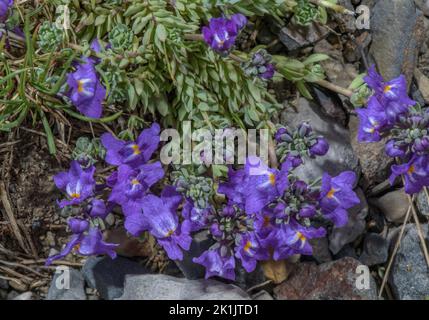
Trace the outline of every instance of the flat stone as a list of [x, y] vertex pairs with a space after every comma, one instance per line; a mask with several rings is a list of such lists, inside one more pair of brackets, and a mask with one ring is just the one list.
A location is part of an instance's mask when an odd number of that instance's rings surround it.
[[286, 27], [283, 27], [280, 31], [278, 37], [281, 42], [290, 51], [294, 51], [306, 47], [319, 41], [325, 38], [329, 33], [329, 29], [322, 25], [315, 23], [313, 23], [308, 26], [304, 27], [299, 26], [290, 24]]
[[329, 250], [329, 242], [327, 237], [322, 237], [324, 238], [317, 238], [309, 240], [313, 250], [313, 258], [319, 263], [323, 263], [327, 262], [332, 261], [332, 255], [330, 251]]
[[309, 121], [314, 131], [319, 134], [325, 137], [329, 142], [330, 147], [328, 153], [324, 156], [313, 159], [306, 159], [305, 164], [297, 168], [295, 172], [302, 180], [309, 181], [319, 178], [326, 172], [333, 176], [335, 176], [344, 171], [353, 170], [358, 174], [358, 160], [353, 151], [350, 144], [349, 134], [346, 128], [340, 124], [337, 120], [328, 116], [321, 110], [320, 106], [301, 98], [298, 104], [297, 111], [289, 107], [284, 110], [281, 115], [281, 123], [294, 128], [304, 121]]
[[423, 42], [424, 36], [424, 23], [422, 14], [417, 13], [414, 1], [406, 0], [378, 0], [375, 4], [371, 11], [371, 30], [373, 38], [370, 53], [378, 67], [381, 74], [387, 80], [393, 79], [401, 74], [405, 75], [408, 83], [410, 86], [417, 59], [417, 55]]
[[47, 300], [86, 300], [86, 296], [84, 288], [84, 279], [81, 273], [77, 270], [72, 268], [67, 269], [63, 271], [57, 270], [51, 282], [46, 299]]
[[90, 257], [83, 266], [82, 271], [84, 277], [89, 287], [96, 289], [104, 300], [112, 300], [119, 297], [123, 294], [125, 277], [127, 275], [139, 275], [148, 273], [149, 271], [145, 268], [132, 260], [118, 256], [115, 260], [108, 257]]
[[227, 284], [214, 280], [190, 280], [183, 278], [178, 278], [161, 274], [147, 274], [145, 275], [127, 275], [125, 280], [124, 293], [118, 300], [246, 300], [250, 299], [247, 293], [232, 284]]
[[257, 294], [252, 295], [252, 300], [274, 300], [274, 299], [267, 291], [263, 290], [256, 293]]
[[429, 210], [428, 197], [425, 191], [423, 190], [418, 194], [417, 199], [417, 206], [419, 210], [420, 213], [425, 216], [429, 216]]
[[393, 164], [394, 160], [385, 154], [385, 144], [388, 139], [386, 138], [379, 142], [371, 143], [362, 143], [358, 142], [357, 137], [359, 122], [357, 116], [351, 116], [349, 123], [351, 144], [355, 154], [359, 160], [359, 163], [361, 167], [363, 176], [365, 180], [365, 184], [369, 186], [373, 186], [386, 180], [390, 174], [390, 166]]
[[319, 265], [312, 263], [301, 263], [286, 281], [281, 284], [274, 289], [275, 298], [282, 300], [377, 300], [377, 292], [376, 283], [370, 274], [369, 276], [369, 289], [358, 289], [357, 284], [358, 278], [361, 274], [357, 268], [363, 264], [352, 258], [343, 258], [343, 259]]
[[368, 266], [371, 266], [384, 263], [388, 260], [389, 243], [386, 239], [379, 235], [374, 233], [369, 233], [365, 235], [363, 247], [363, 251], [359, 259], [362, 263]]
[[29, 292], [25, 292], [19, 295], [12, 299], [15, 300], [32, 300], [33, 294], [32, 292], [28, 291]]
[[409, 206], [408, 198], [403, 189], [399, 189], [388, 193], [379, 198], [371, 199], [371, 203], [378, 207], [388, 221], [398, 223], [402, 223], [408, 210]]
[[[416, 227], [414, 224], [408, 224], [405, 229], [404, 235], [402, 239], [400, 247], [393, 263], [389, 279], [389, 283], [396, 298], [402, 300], [425, 300], [429, 299], [429, 271], [421, 247]], [[427, 243], [429, 238], [428, 235], [428, 224], [422, 226], [424, 235]], [[391, 242], [393, 247], [396, 242], [396, 238]]]

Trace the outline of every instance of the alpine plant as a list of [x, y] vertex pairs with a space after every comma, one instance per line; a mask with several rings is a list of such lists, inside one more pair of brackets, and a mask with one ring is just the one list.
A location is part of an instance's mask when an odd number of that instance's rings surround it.
[[303, 181], [294, 174], [294, 170], [312, 158], [326, 154], [330, 146], [323, 137], [316, 135], [308, 123], [303, 123], [294, 130], [282, 126], [276, 133], [277, 153], [282, 155], [280, 168], [271, 168], [256, 156], [249, 156], [241, 169], [230, 165], [226, 180], [215, 183], [209, 176], [196, 176], [184, 170], [172, 172], [170, 185], [163, 184], [163, 188], [155, 187], [161, 180], [166, 179], [163, 166], [154, 157], [160, 142], [160, 126], [154, 122], [151, 127], [144, 129], [135, 141], [126, 141], [118, 139], [109, 133], [105, 133], [100, 140], [105, 149], [105, 161], [116, 169], [99, 185], [95, 177], [95, 168], [80, 154], [81, 162], [73, 160], [68, 171], [57, 174], [54, 178], [56, 186], [65, 193], [65, 198], [58, 202], [59, 206], [73, 209], [73, 216], [69, 218], [68, 224], [71, 235], [70, 241], [60, 253], [48, 258], [47, 265], [57, 259], [61, 259], [73, 251], [82, 255], [108, 255], [114, 259], [116, 244], [103, 241], [104, 218], [116, 207], [120, 207], [124, 216], [124, 225], [129, 234], [139, 237], [146, 233], [151, 234], [172, 260], [181, 260], [190, 248], [194, 234], [201, 231], [208, 232], [214, 243], [199, 256], [193, 257], [193, 262], [206, 268], [206, 278], [215, 276], [235, 280], [236, 269], [241, 267], [250, 273], [256, 268], [258, 261], [285, 259], [293, 255], [312, 255], [312, 247], [309, 240], [326, 236], [326, 225], [332, 224], [337, 227], [343, 227], [348, 221], [347, 210], [358, 204], [359, 199], [353, 190], [356, 180], [355, 172], [347, 171], [335, 176], [326, 173], [317, 181]]
[[364, 79], [368, 87], [372, 89], [372, 93], [365, 107], [356, 110], [360, 121], [358, 135], [358, 142], [378, 142], [384, 137], [388, 137], [385, 147], [385, 151], [388, 156], [396, 159], [398, 164], [392, 165], [390, 180], [392, 185], [398, 177], [403, 177], [405, 192], [411, 194], [420, 192], [423, 187], [429, 186], [429, 137], [428, 133], [429, 119], [429, 109], [420, 105], [408, 97], [406, 81], [404, 75], [387, 82], [376, 71], [373, 65]]

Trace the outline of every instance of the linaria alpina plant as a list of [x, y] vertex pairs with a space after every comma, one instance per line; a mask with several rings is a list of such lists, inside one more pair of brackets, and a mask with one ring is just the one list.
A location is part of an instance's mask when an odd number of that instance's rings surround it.
[[[313, 250], [308, 240], [326, 235], [326, 228], [315, 224], [316, 220], [324, 219], [338, 227], [344, 226], [348, 219], [347, 210], [360, 202], [353, 190], [356, 178], [354, 172], [344, 172], [334, 177], [326, 173], [321, 178], [321, 185], [317, 181], [305, 182], [294, 175], [294, 169], [312, 158], [326, 153], [329, 147], [323, 137], [315, 135], [308, 123], [301, 124], [294, 135], [290, 136], [286, 128], [281, 128], [275, 133], [280, 147], [284, 149], [284, 140], [288, 142], [280, 169], [270, 168], [257, 156], [249, 156], [244, 167], [240, 169], [229, 168], [228, 179], [218, 185], [217, 194], [225, 196], [222, 202], [214, 201], [214, 182], [208, 177], [197, 177], [184, 170], [175, 171], [172, 175], [173, 185], [165, 185], [158, 196], [154, 187], [164, 176], [164, 170], [160, 162], [151, 160], [159, 145], [159, 125], [154, 123], [150, 128], [143, 130], [135, 142], [122, 141], [107, 133], [100, 138], [106, 150], [106, 162], [117, 167], [103, 184], [96, 185], [94, 177], [95, 166], [82, 168], [78, 161], [72, 162], [70, 171], [58, 174], [55, 178], [56, 186], [66, 193], [67, 199], [59, 202], [61, 207], [70, 206], [78, 209], [78, 216], [69, 218], [69, 228], [73, 235], [69, 243], [60, 254], [49, 258], [47, 263], [62, 258], [76, 248], [77, 253], [84, 255], [95, 254], [107, 254], [114, 258], [115, 245], [103, 242], [99, 222], [116, 206], [120, 206], [124, 215], [124, 225], [129, 234], [138, 237], [147, 232], [153, 236], [172, 260], [183, 260], [183, 251], [189, 251], [194, 232], [207, 230], [214, 241], [213, 245], [199, 256], [193, 258], [194, 263], [203, 265], [206, 269], [206, 278], [216, 276], [234, 280], [238, 261], [247, 272], [251, 272], [256, 268], [257, 262], [271, 259], [282, 260], [296, 254], [311, 255]], [[108, 189], [107, 202], [99, 198]], [[295, 153], [296, 145], [300, 145], [300, 153]], [[295, 137], [294, 142], [287, 137]]]
[[396, 178], [400, 176], [404, 179], [405, 193], [412, 194], [420, 192], [423, 187], [429, 186], [429, 139], [428, 132], [429, 116], [428, 109], [421, 106], [408, 97], [406, 81], [403, 75], [388, 82], [384, 81], [372, 66], [364, 79], [368, 86], [373, 90], [373, 94], [368, 100], [367, 106], [356, 110], [360, 120], [358, 138], [359, 142], [373, 142], [380, 141], [383, 136], [390, 136], [384, 148], [387, 155], [398, 160], [400, 164], [392, 165], [390, 180], [393, 185]]

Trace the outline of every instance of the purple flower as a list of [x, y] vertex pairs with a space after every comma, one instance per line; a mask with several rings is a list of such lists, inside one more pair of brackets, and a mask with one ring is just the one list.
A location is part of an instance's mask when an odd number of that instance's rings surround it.
[[376, 72], [374, 64], [368, 71], [368, 76], [364, 77], [364, 81], [368, 84], [368, 86], [374, 90], [376, 96], [380, 101], [382, 103], [386, 102], [386, 100], [394, 101], [398, 101], [402, 104], [409, 106], [410, 105], [414, 105], [416, 102], [409, 98], [407, 92], [407, 85], [406, 80], [404, 75], [400, 75], [400, 76], [388, 82], [384, 82], [382, 76]]
[[233, 20], [229, 20], [221, 17], [222, 18], [210, 18], [209, 25], [202, 28], [203, 37], [205, 42], [214, 50], [218, 52], [226, 52], [231, 49], [234, 44], [239, 31], [239, 27]]
[[231, 20], [235, 23], [239, 30], [245, 27], [247, 23], [247, 19], [244, 15], [240, 14], [235, 14], [231, 16]]
[[274, 75], [276, 70], [273, 64], [269, 63], [265, 65], [265, 67], [266, 71], [262, 73], [259, 74], [259, 77], [266, 80], [271, 79]]
[[405, 156], [406, 154], [407, 147], [405, 144], [404, 148], [394, 141], [396, 140], [391, 139], [386, 143], [385, 148], [386, 154], [390, 157], [397, 157], [401, 158]]
[[190, 229], [190, 223], [185, 220], [181, 225], [179, 222], [177, 211], [179, 205], [182, 201], [182, 196], [176, 191], [174, 187], [166, 186], [163, 191], [160, 198], [151, 194], [144, 197], [141, 202], [142, 213], [134, 213], [126, 217], [125, 226], [128, 232], [137, 237], [143, 231], [148, 231], [157, 239], [159, 244], [165, 249], [170, 259], [175, 260], [183, 260], [183, 254], [180, 248], [185, 250], [189, 250], [191, 242]]
[[78, 65], [75, 72], [68, 74], [67, 83], [70, 89], [68, 95], [78, 110], [87, 117], [100, 118], [102, 114], [102, 103], [106, 95], [106, 91], [99, 79], [92, 61], [88, 59], [83, 63]]
[[109, 212], [104, 201], [99, 199], [94, 198], [91, 203], [91, 204], [89, 212], [90, 217], [95, 218], [100, 217], [98, 218], [105, 219]]
[[275, 135], [275, 140], [279, 143], [283, 142], [284, 141], [288, 142], [292, 142], [293, 140], [291, 131], [290, 133], [287, 128], [283, 127], [282, 127], [278, 129]]
[[387, 121], [385, 112], [380, 104], [377, 99], [373, 96], [369, 100], [367, 108], [356, 109], [356, 113], [357, 113], [360, 121], [358, 131], [358, 142], [376, 142], [381, 140], [380, 132], [385, 126]]
[[273, 249], [273, 258], [275, 261], [285, 259], [295, 254], [312, 255], [312, 247], [308, 240], [310, 239], [323, 237], [327, 234], [325, 228], [304, 227], [299, 224], [295, 220], [291, 220], [288, 224], [284, 223], [278, 226], [270, 236], [268, 241]]
[[316, 143], [312, 146], [310, 147], [309, 151], [311, 156], [323, 156], [327, 153], [329, 149], [329, 145], [326, 139], [320, 137], [319, 139], [318, 137]]
[[[280, 175], [278, 170], [269, 168], [262, 160], [257, 157], [252, 156], [248, 158], [244, 169], [246, 173], [246, 179], [243, 191], [245, 202], [245, 210], [247, 214], [253, 214], [258, 212], [268, 204], [280, 194], [277, 185], [277, 179]], [[285, 185], [279, 185], [283, 188]]]
[[405, 183], [405, 193], [412, 194], [420, 192], [424, 186], [429, 186], [429, 159], [427, 155], [422, 156], [418, 156], [414, 155], [409, 162], [404, 164], [398, 165], [392, 165], [391, 169], [392, 173], [390, 177], [390, 181], [393, 186], [396, 177], [403, 175]]
[[90, 225], [88, 221], [84, 219], [75, 218], [71, 218], [68, 222], [69, 227], [72, 233], [77, 234], [79, 234], [84, 232], [89, 229], [89, 225]]
[[59, 254], [51, 256], [46, 260], [46, 265], [50, 265], [55, 260], [61, 259], [68, 255], [74, 249], [80, 254], [85, 256], [94, 255], [101, 255], [108, 254], [112, 259], [116, 257], [116, 253], [115, 250], [118, 245], [104, 242], [101, 231], [97, 228], [90, 228], [88, 232], [89, 224], [86, 220], [78, 219], [69, 219], [69, 226], [73, 234], [70, 240], [64, 248]]
[[153, 123], [151, 127], [142, 131], [136, 141], [125, 141], [117, 139], [110, 133], [106, 133], [101, 136], [101, 141], [107, 151], [105, 161], [112, 165], [117, 165], [126, 164], [132, 167], [136, 167], [147, 162], [158, 147], [160, 139], [159, 137], [160, 129], [159, 125], [157, 123]]
[[217, 248], [219, 249], [214, 249], [205, 251], [201, 256], [197, 258], [193, 258], [193, 262], [203, 265], [206, 269], [205, 279], [207, 279], [214, 276], [218, 276], [227, 279], [231, 280], [235, 280], [235, 260], [234, 256], [226, 252], [222, 256], [222, 248]]
[[89, 197], [92, 196], [95, 185], [95, 181], [93, 176], [95, 172], [95, 168], [93, 165], [84, 171], [76, 160], [71, 161], [71, 166], [68, 172], [61, 172], [54, 176], [54, 181], [57, 187], [68, 195], [69, 200], [62, 200], [59, 204], [61, 208], [62, 208], [68, 205], [76, 205], [81, 203]]
[[384, 82], [383, 78], [375, 70], [375, 66], [372, 66], [368, 72], [368, 76], [364, 78], [369, 87], [373, 89], [375, 93], [374, 97], [384, 106], [389, 123], [392, 124], [396, 121], [398, 116], [408, 111], [408, 107], [416, 103], [408, 97], [406, 80], [404, 74], [388, 82]]
[[9, 11], [12, 6], [13, 6], [14, 2], [13, 0], [0, 0], [0, 23], [4, 23], [7, 19], [9, 15]]
[[182, 213], [183, 217], [190, 223], [191, 232], [198, 231], [205, 227], [207, 225], [208, 221], [208, 216], [213, 209], [211, 207], [202, 209], [200, 208], [195, 207], [193, 201], [189, 199], [187, 199], [183, 208]]
[[332, 177], [326, 173], [322, 176], [322, 182], [320, 198], [320, 203], [323, 215], [334, 223], [338, 227], [344, 226], [347, 222], [348, 218], [346, 209], [348, 209], [360, 203], [360, 201], [356, 194], [353, 190], [353, 186], [356, 180], [356, 176], [354, 172], [350, 171], [346, 171], [335, 177]]
[[239, 244], [235, 249], [235, 256], [240, 259], [244, 268], [247, 272], [251, 272], [255, 270], [257, 263], [257, 261], [269, 259], [269, 255], [268, 250], [262, 247], [260, 242], [257, 236], [253, 231], [248, 233], [241, 236], [241, 240]]
[[244, 169], [239, 170], [235, 170], [230, 166], [228, 173], [228, 182], [220, 183], [218, 189], [218, 193], [226, 195], [229, 201], [244, 208], [245, 199], [244, 192], [245, 189], [246, 173]]
[[123, 212], [125, 216], [141, 212], [141, 201], [148, 192], [150, 187], [160, 180], [164, 175], [164, 171], [160, 162], [156, 162], [151, 164], [144, 164], [135, 169], [127, 165], [122, 165], [118, 167], [118, 172], [116, 184], [114, 186], [108, 200], [122, 206]]

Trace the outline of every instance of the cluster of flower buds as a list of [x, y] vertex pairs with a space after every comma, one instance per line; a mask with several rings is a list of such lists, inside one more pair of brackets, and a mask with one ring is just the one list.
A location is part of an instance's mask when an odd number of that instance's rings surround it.
[[101, 144], [99, 139], [96, 138], [90, 139], [84, 136], [77, 139], [75, 148], [72, 153], [72, 158], [77, 161], [78, 161], [82, 168], [87, 168], [97, 163], [98, 159], [104, 159], [105, 155], [105, 149]]
[[303, 156], [313, 158], [316, 156], [323, 156], [329, 151], [329, 145], [325, 138], [315, 133], [308, 122], [303, 122], [294, 130], [280, 126], [275, 136], [277, 142], [276, 153], [281, 162], [283, 162], [287, 159], [291, 160], [294, 166], [301, 165]]
[[176, 171], [172, 173], [173, 183], [177, 191], [184, 195], [187, 199], [191, 200], [194, 206], [199, 209], [204, 209], [209, 207], [209, 202], [214, 193], [213, 188], [213, 180], [207, 177], [201, 176], [190, 175], [185, 169], [180, 171]]
[[428, 133], [429, 109], [422, 107], [408, 97], [406, 81], [403, 75], [385, 83], [383, 79], [372, 66], [364, 79], [368, 86], [373, 90], [373, 94], [369, 99], [365, 108], [356, 109], [360, 121], [358, 135], [358, 142], [373, 142], [380, 141], [384, 135], [390, 137], [385, 146], [386, 155], [399, 159], [403, 163], [391, 166], [392, 174], [390, 178], [392, 185], [398, 176], [402, 176], [404, 180], [405, 191], [409, 194], [419, 193], [423, 187], [429, 186], [429, 137]]
[[253, 53], [249, 61], [243, 62], [241, 66], [247, 76], [252, 77], [258, 77], [266, 80], [271, 79], [274, 75], [275, 71], [275, 67], [271, 62], [273, 57], [264, 49], [260, 49]]

